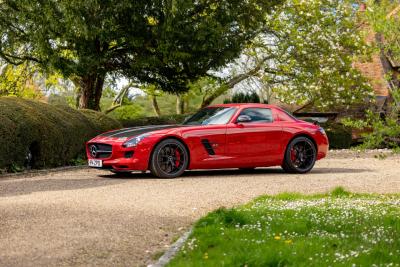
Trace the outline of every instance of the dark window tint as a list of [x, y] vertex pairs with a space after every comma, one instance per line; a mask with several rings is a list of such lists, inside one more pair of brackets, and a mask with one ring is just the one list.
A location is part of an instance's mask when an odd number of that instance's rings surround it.
[[240, 115], [246, 115], [250, 117], [251, 119], [250, 123], [254, 122], [263, 123], [273, 122], [273, 117], [272, 112], [270, 109], [264, 108], [248, 108], [241, 111]]
[[188, 119], [182, 124], [187, 125], [218, 125], [227, 124], [230, 120], [233, 115], [236, 111], [236, 108], [226, 107], [210, 107], [201, 110]]

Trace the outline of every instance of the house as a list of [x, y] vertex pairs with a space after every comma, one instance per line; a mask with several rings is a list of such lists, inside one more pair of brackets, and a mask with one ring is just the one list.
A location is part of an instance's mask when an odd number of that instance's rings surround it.
[[[369, 81], [372, 86], [376, 96], [377, 106], [378, 111], [383, 112], [387, 112], [388, 104], [391, 99], [391, 91], [400, 89], [400, 62], [395, 60], [388, 52], [381, 48], [380, 51], [373, 54], [371, 60], [367, 62], [357, 62], [353, 63], [354, 67], [360, 70], [360, 71]], [[367, 24], [363, 24], [362, 27], [364, 27], [367, 32], [366, 38], [366, 42], [370, 44], [384, 44], [385, 41], [382, 34], [374, 32], [372, 28]], [[399, 24], [400, 22], [400, 4], [395, 9], [388, 14], [388, 17], [399, 16]], [[365, 12], [367, 8], [366, 4], [362, 3], [360, 6], [360, 12]]]

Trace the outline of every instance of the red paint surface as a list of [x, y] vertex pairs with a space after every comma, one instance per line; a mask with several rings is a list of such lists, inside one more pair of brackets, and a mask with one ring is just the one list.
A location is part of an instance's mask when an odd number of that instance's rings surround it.
[[[187, 146], [190, 158], [189, 169], [207, 169], [230, 168], [261, 167], [280, 166], [284, 158], [286, 147], [295, 136], [305, 135], [312, 139], [317, 146], [317, 160], [324, 158], [327, 153], [329, 145], [327, 137], [319, 131], [320, 126], [292, 118], [281, 109], [273, 105], [257, 104], [228, 104], [219, 106], [229, 106], [239, 108], [227, 125], [209, 125], [191, 126], [158, 130], [153, 132], [135, 147], [131, 148], [123, 148], [123, 143], [130, 138], [118, 138], [98, 136], [87, 143], [87, 157], [92, 159], [88, 148], [91, 143], [102, 143], [112, 145], [112, 156], [103, 160], [103, 166], [112, 168], [118, 171], [139, 170], [147, 170], [151, 153], [156, 144], [166, 138], [175, 138], [180, 140]], [[274, 121], [269, 123], [235, 123], [241, 110], [251, 107], [268, 108], [272, 110]], [[202, 143], [202, 139], [208, 139], [215, 152], [215, 155], [209, 155]], [[134, 151], [133, 158], [124, 158], [126, 151]]]

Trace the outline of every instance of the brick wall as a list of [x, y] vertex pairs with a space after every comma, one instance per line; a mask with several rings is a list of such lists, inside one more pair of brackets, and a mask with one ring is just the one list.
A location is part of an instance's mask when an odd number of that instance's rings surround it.
[[[388, 96], [389, 94], [388, 84], [384, 77], [385, 77], [385, 73], [384, 64], [381, 57], [381, 53], [377, 52], [371, 56], [371, 61], [365, 62], [357, 62], [353, 63], [354, 67], [360, 70], [361, 73], [368, 79], [374, 90], [377, 96]], [[370, 29], [368, 30], [367, 25], [363, 27], [365, 27], [368, 31], [366, 38], [366, 42], [370, 44], [375, 43], [375, 33]]]

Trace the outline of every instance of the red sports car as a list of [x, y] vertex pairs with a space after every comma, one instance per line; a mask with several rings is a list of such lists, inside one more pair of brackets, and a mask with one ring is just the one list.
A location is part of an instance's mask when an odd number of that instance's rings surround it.
[[87, 143], [87, 154], [89, 167], [109, 169], [114, 173], [150, 170], [153, 175], [164, 178], [172, 178], [182, 175], [185, 170], [230, 168], [251, 169], [258, 167], [281, 166], [285, 171], [293, 173], [307, 173], [313, 168], [315, 161], [325, 157], [328, 150], [328, 139], [323, 128], [317, 125], [299, 120], [295, 118], [280, 108], [272, 105], [258, 104], [225, 104], [211, 106], [203, 109], [187, 119], [182, 125], [147, 126], [128, 128], [107, 132], [96, 137]]

